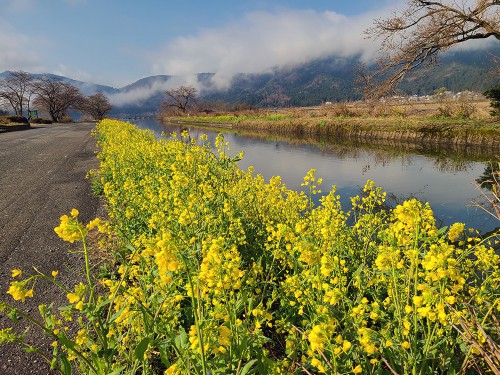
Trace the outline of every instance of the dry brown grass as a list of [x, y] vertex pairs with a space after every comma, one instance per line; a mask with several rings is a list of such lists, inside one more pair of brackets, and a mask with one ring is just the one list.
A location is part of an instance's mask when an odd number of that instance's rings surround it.
[[[492, 120], [490, 113], [490, 101], [486, 99], [474, 100], [411, 101], [402, 99], [397, 101], [387, 102], [368, 102], [364, 101], [348, 102], [343, 102], [311, 107], [299, 107], [281, 108], [276, 112], [280, 115], [284, 115], [293, 120], [299, 119], [305, 124], [325, 120], [353, 118], [375, 119], [380, 118], [405, 118], [421, 120], [435, 118], [470, 118], [476, 120]], [[258, 117], [272, 116], [276, 113], [274, 109], [266, 108], [259, 109], [249, 109], [233, 112], [227, 112], [215, 111], [208, 114], [201, 112], [192, 115], [203, 117], [209, 121], [214, 117], [227, 115], [242, 119], [247, 118], [254, 120]], [[166, 113], [163, 115], [167, 119], [178, 119], [182, 117], [178, 114]]]
[[440, 108], [446, 106], [451, 109], [451, 117], [456, 116], [464, 106], [472, 106], [475, 110], [470, 117], [477, 119], [490, 119], [490, 100], [482, 99], [484, 100], [468, 101], [452, 100], [440, 102], [438, 101], [428, 101], [414, 102], [410, 101], [390, 102], [361, 102], [339, 103], [314, 107], [285, 109], [281, 112], [291, 113], [297, 117], [305, 117], [314, 113], [317, 117], [339, 116], [348, 117], [366, 116], [373, 117], [438, 117], [442, 115]]

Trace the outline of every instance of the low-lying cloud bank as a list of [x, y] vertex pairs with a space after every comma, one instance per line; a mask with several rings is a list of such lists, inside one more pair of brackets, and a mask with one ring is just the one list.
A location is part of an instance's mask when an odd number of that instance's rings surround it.
[[259, 73], [274, 67], [291, 66], [301, 64], [316, 59], [333, 55], [341, 57], [360, 56], [365, 62], [373, 59], [378, 48], [378, 44], [365, 38], [364, 30], [371, 25], [373, 19], [388, 13], [387, 9], [350, 17], [331, 11], [318, 12], [311, 10], [299, 10], [287, 9], [275, 12], [253, 12], [246, 15], [243, 19], [221, 28], [204, 30], [194, 36], [178, 38], [151, 56], [155, 72], [183, 76], [201, 72], [214, 72], [213, 83], [222, 90], [230, 85], [232, 77], [238, 73]]
[[198, 79], [196, 74], [191, 75], [168, 77], [151, 77], [148, 83], [138, 87], [122, 88], [120, 92], [108, 94], [111, 104], [118, 107], [131, 104], [144, 102], [156, 94], [165, 92], [167, 90], [178, 87], [182, 85], [189, 85], [195, 87], [199, 90], [202, 90], [203, 88]]

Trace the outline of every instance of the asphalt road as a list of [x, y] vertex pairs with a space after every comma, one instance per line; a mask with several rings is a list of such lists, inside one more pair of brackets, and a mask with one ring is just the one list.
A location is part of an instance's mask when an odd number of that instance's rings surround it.
[[[71, 287], [81, 279], [82, 255], [75, 251], [76, 247], [62, 241], [55, 234], [53, 228], [59, 224], [59, 217], [64, 214], [68, 214], [73, 207], [80, 211], [79, 217], [86, 222], [96, 217], [99, 205], [98, 199], [91, 194], [89, 180], [85, 178], [88, 171], [99, 166], [95, 154], [95, 140], [90, 133], [94, 127], [93, 123], [44, 125], [23, 131], [0, 133], [0, 300], [13, 302], [12, 298], [6, 294], [11, 278], [11, 270], [15, 268], [22, 269], [25, 274], [32, 273], [34, 267], [48, 274], [53, 270], [60, 270], [57, 278]], [[28, 354], [10, 345], [2, 345], [0, 349], [0, 375], [19, 374], [50, 374], [49, 366], [35, 354]], [[35, 286], [35, 297], [18, 306], [38, 317], [38, 304], [59, 301], [66, 303], [65, 295], [48, 283], [40, 282]], [[29, 334], [31, 340], [48, 352], [51, 353], [51, 341], [43, 337], [37, 329], [30, 329]], [[4, 313], [0, 312], [0, 329], [9, 325]], [[18, 329], [24, 329], [25, 325], [21, 324]]]

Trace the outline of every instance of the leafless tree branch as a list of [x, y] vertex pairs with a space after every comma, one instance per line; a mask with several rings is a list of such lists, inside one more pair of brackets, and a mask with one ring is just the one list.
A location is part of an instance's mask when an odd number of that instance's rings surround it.
[[[379, 97], [391, 92], [407, 73], [419, 67], [429, 68], [436, 63], [436, 57], [444, 51], [455, 45], [469, 40], [484, 39], [492, 37], [500, 41], [500, 1], [494, 0], [455, 1], [451, 0], [435, 1], [409, 0], [404, 10], [393, 13], [390, 18], [375, 20], [373, 27], [365, 31], [367, 37], [381, 40], [380, 57], [378, 61], [376, 70], [369, 74], [365, 68], [358, 82], [365, 84], [365, 97]], [[367, 86], [367, 82], [373, 82]]]
[[73, 109], [80, 110], [85, 99], [80, 90], [74, 86], [55, 77], [47, 75], [34, 82], [34, 90], [36, 94], [34, 103], [40, 110], [45, 111], [49, 114], [53, 122], [60, 122], [69, 109]]
[[174, 89], [168, 90], [165, 93], [167, 100], [166, 102], [162, 103], [162, 107], [172, 107], [176, 108], [180, 110], [184, 113], [186, 112], [191, 102], [196, 103], [197, 89], [191, 86], [181, 86]]
[[31, 96], [33, 92], [33, 83], [34, 79], [32, 75], [23, 71], [10, 71], [7, 77], [0, 81], [0, 99], [14, 110], [16, 116], [23, 116], [23, 112], [25, 108], [29, 111], [29, 107]]

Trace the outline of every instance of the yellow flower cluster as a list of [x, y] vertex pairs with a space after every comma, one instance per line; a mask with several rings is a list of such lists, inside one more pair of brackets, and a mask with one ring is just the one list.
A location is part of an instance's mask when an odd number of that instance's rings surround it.
[[200, 284], [201, 295], [204, 297], [212, 295], [221, 296], [226, 293], [230, 293], [241, 288], [244, 271], [240, 270], [241, 259], [236, 246], [230, 246], [226, 249], [223, 236], [216, 239], [212, 240], [206, 251], [204, 251], [205, 255], [200, 265], [200, 269], [198, 277]]
[[84, 225], [78, 222], [77, 217], [80, 212], [76, 209], [72, 209], [70, 216], [66, 215], [61, 216], [60, 221], [60, 225], [54, 228], [54, 230], [59, 237], [65, 241], [72, 243], [76, 241], [82, 240], [86, 233], [86, 229]]
[[[107, 319], [103, 335], [94, 334], [95, 327], [78, 332], [74, 339], [79, 346], [88, 348], [83, 358], [94, 358], [92, 352], [113, 352], [113, 366], [151, 373], [157, 373], [159, 361], [165, 374], [254, 372], [275, 374], [310, 373], [385, 373], [390, 366], [393, 373], [434, 373], [459, 372], [463, 362], [472, 353], [464, 339], [453, 327], [476, 316], [500, 318], [500, 260], [488, 239], [470, 238], [462, 223], [439, 229], [428, 204], [412, 199], [390, 209], [385, 202], [386, 194], [369, 180], [360, 195], [352, 198], [350, 211], [343, 210], [334, 188], [314, 205], [313, 194], [319, 194], [321, 181], [312, 169], [305, 177], [303, 185], [309, 189], [308, 194], [289, 190], [277, 176], [267, 182], [250, 167], [246, 172], [238, 168], [239, 155], [232, 157], [222, 135], [217, 136], [214, 147], [203, 136], [198, 143], [183, 132], [181, 138], [167, 137], [157, 140], [151, 132], [141, 131], [131, 124], [105, 119], [97, 125], [100, 167], [96, 174], [105, 196], [110, 218], [109, 225], [96, 222], [83, 227], [76, 219], [78, 212], [63, 217], [55, 232], [66, 241], [77, 241], [95, 226], [102, 226], [109, 234], [115, 261], [100, 282], [105, 291], [98, 299], [99, 313]], [[91, 300], [78, 287], [67, 293], [72, 313], [86, 314]], [[29, 288], [13, 282], [10, 293], [20, 299], [29, 297]], [[487, 334], [496, 339], [500, 337], [499, 327], [487, 326]], [[107, 347], [95, 348], [97, 336]]]
[[26, 281], [13, 281], [15, 282], [11, 282], [10, 286], [7, 292], [9, 294], [16, 300], [21, 300], [21, 302], [25, 302], [26, 298], [30, 297], [31, 298], [32, 298], [34, 294], [34, 290], [25, 288], [26, 284]]

